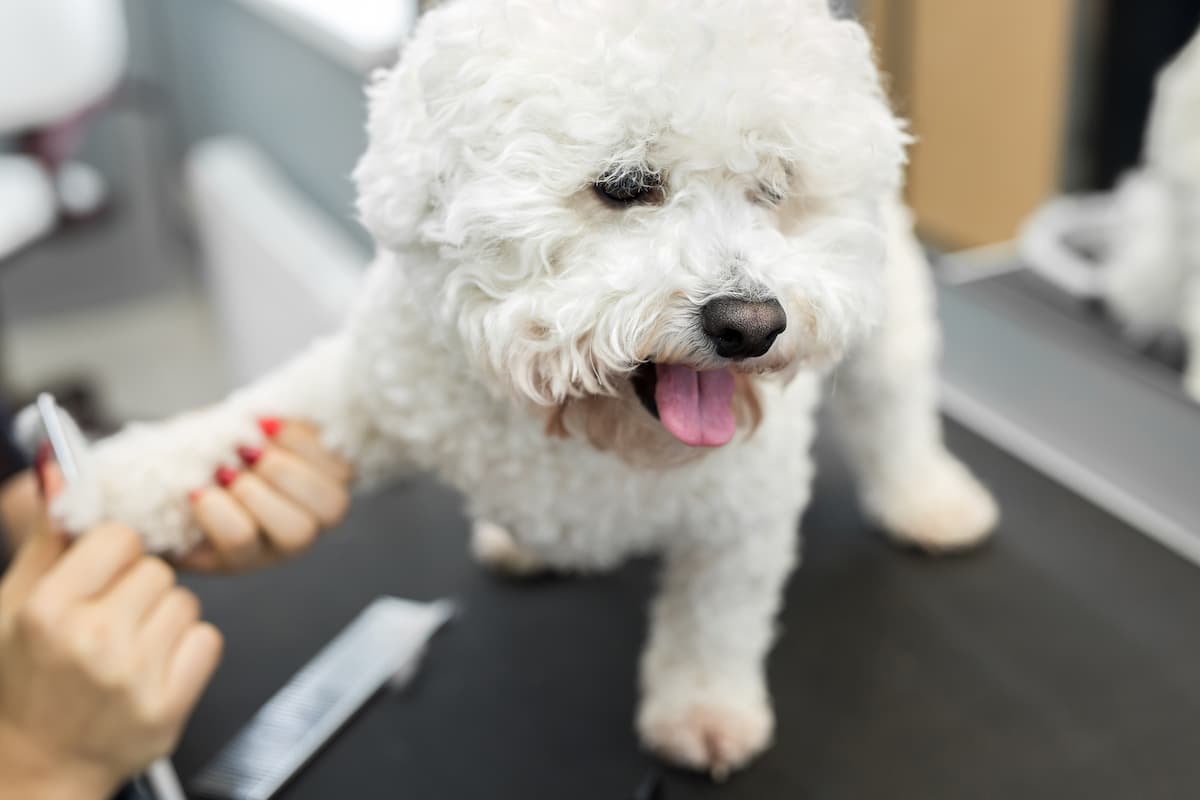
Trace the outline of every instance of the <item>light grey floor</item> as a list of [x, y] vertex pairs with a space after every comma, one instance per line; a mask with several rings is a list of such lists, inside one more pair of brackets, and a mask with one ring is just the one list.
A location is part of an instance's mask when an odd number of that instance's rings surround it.
[[98, 164], [110, 182], [111, 209], [102, 219], [65, 229], [0, 263], [0, 380], [8, 397], [26, 395], [65, 380], [89, 380], [98, 391], [101, 408], [112, 421], [155, 418], [217, 399], [227, 384], [215, 330], [200, 279], [195, 252], [187, 240], [183, 203], [169, 166], [144, 120], [126, 114], [106, 117], [93, 133], [85, 158]]
[[25, 395], [67, 377], [93, 379], [103, 408], [116, 419], [152, 419], [218, 399], [226, 382], [212, 319], [203, 293], [196, 288], [182, 288], [83, 310], [66, 311], [13, 322], [3, 331], [4, 357], [9, 388]]

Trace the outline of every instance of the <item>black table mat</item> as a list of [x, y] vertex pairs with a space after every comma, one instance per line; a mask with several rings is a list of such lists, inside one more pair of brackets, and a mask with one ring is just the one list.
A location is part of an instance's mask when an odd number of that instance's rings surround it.
[[[668, 769], [663, 786], [665, 800], [809, 798], [973, 798], [1183, 798], [1200, 796], [1200, 571], [967, 432], [951, 427], [951, 444], [996, 491], [1006, 515], [997, 539], [980, 553], [941, 561], [895, 551], [859, 518], [848, 479], [832, 449], [823, 446], [816, 501], [806, 519], [805, 563], [791, 582], [770, 673], [779, 721], [775, 748], [724, 786]], [[302, 560], [248, 577], [189, 579], [227, 639], [226, 659], [182, 741], [175, 763], [186, 780], [297, 670], [372, 598], [383, 593], [423, 600], [452, 595], [463, 613], [439, 635], [418, 677], [406, 691], [377, 699], [281, 796], [286, 798], [422, 800], [628, 800], [656, 762], [640, 752], [633, 731], [637, 658], [654, 566], [644, 561], [607, 576], [514, 583], [489, 576], [467, 558], [467, 523], [455, 494], [422, 480], [359, 500], [348, 520]]]

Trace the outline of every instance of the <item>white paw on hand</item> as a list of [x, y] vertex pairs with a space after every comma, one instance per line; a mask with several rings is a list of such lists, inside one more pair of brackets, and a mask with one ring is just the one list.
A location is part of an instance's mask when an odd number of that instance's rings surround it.
[[767, 700], [749, 701], [721, 698], [719, 691], [688, 702], [655, 703], [651, 698], [645, 701], [638, 717], [638, 730], [644, 744], [652, 753], [675, 765], [709, 774], [714, 780], [721, 781], [734, 771], [743, 768], [770, 745], [774, 729], [774, 715]]
[[865, 499], [866, 511], [896, 543], [937, 554], [965, 551], [979, 545], [991, 535], [999, 519], [999, 510], [991, 494], [958, 460], [948, 454], [941, 454], [927, 465], [911, 469], [900, 479], [894, 480]]
[[97, 444], [88, 455], [86, 487], [68, 487], [53, 504], [53, 512], [67, 530], [84, 530], [106, 520], [118, 521], [138, 531], [148, 551], [170, 556], [179, 567], [204, 571], [239, 571], [262, 567], [307, 549], [321, 531], [337, 523], [348, 509], [351, 466], [323, 446], [318, 431], [307, 423], [227, 414], [218, 408], [151, 425], [137, 425]]

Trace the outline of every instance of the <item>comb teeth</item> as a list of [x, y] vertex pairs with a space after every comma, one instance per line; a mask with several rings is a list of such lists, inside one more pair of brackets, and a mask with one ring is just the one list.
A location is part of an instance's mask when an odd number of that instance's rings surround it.
[[193, 781], [190, 789], [197, 795], [230, 800], [268, 800], [315, 755], [360, 708], [394, 675], [412, 671], [429, 638], [454, 612], [448, 601], [425, 604], [383, 596], [367, 607], [257, 712], [253, 718]]

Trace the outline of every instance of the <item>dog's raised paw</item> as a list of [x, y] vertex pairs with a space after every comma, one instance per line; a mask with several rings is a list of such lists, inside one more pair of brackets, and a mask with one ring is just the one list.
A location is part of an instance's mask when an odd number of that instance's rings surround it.
[[724, 704], [716, 699], [711, 701], [696, 702], [680, 709], [656, 709], [652, 705], [643, 709], [638, 722], [639, 733], [646, 747], [660, 757], [679, 766], [707, 773], [720, 782], [732, 772], [745, 766], [769, 745], [774, 730], [774, 716], [766, 703], [752, 705]]
[[485, 520], [476, 520], [473, 524], [471, 539], [471, 551], [477, 561], [495, 572], [512, 577], [526, 577], [536, 575], [546, 570], [545, 565], [535, 556], [520, 545], [506, 528]]
[[990, 492], [959, 462], [946, 453], [924, 468], [915, 468], [907, 473], [904, 479], [891, 483], [886, 489], [867, 498], [867, 512], [879, 523], [894, 542], [935, 554], [953, 553], [971, 549], [986, 540], [994, 530], [999, 518], [999, 510]]
[[253, 415], [217, 407], [154, 423], [130, 425], [118, 433], [99, 441], [81, 455], [85, 465], [86, 480], [61, 492], [52, 504], [52, 512], [65, 529], [82, 532], [105, 520], [117, 520], [138, 531], [148, 552], [181, 556], [203, 539], [188, 498], [191, 491], [211, 484], [215, 468], [235, 460], [238, 446], [260, 446], [264, 436]]

